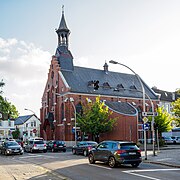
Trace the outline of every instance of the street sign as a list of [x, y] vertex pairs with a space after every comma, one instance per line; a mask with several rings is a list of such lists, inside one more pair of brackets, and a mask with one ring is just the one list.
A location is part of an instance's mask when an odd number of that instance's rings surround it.
[[147, 117], [143, 117], [143, 121], [144, 123], [148, 122], [148, 118]]
[[150, 125], [148, 123], [144, 123], [146, 124], [143, 124], [143, 129], [145, 130], [149, 130], [150, 129]]
[[142, 112], [142, 116], [158, 116], [158, 113], [156, 112]]

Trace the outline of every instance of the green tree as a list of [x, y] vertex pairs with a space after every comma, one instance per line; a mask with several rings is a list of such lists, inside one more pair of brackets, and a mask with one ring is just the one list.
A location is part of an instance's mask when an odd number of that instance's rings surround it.
[[20, 135], [20, 132], [18, 128], [16, 130], [12, 132], [12, 135], [14, 139], [18, 139]]
[[110, 118], [110, 116], [112, 113], [112, 111], [109, 111], [108, 107], [106, 106], [105, 106], [104, 102], [102, 102], [100, 101], [100, 97], [97, 97], [95, 102], [90, 102], [90, 103], [87, 101], [86, 105], [83, 106], [83, 109], [82, 114], [78, 114], [77, 117], [77, 121], [79, 128], [80, 126], [81, 131], [88, 134], [88, 133], [92, 134], [93, 140], [99, 141], [98, 140], [98, 136], [99, 138], [100, 133], [104, 133], [112, 130], [113, 126], [116, 121], [116, 119]]
[[172, 128], [171, 124], [172, 122], [172, 116], [162, 107], [158, 107], [156, 110], [158, 114], [158, 116], [155, 116], [154, 119], [155, 125], [158, 129], [159, 134], [160, 134], [161, 136], [162, 132], [167, 132], [171, 130]]
[[174, 102], [172, 102], [172, 112], [174, 112], [173, 120], [175, 121], [177, 127], [178, 126], [179, 128], [180, 124], [180, 98], [179, 98]]
[[0, 95], [0, 112], [4, 115], [4, 119], [8, 119], [8, 117], [11, 118], [15, 119], [16, 118], [20, 115], [19, 114], [15, 106], [13, 105], [5, 99]]

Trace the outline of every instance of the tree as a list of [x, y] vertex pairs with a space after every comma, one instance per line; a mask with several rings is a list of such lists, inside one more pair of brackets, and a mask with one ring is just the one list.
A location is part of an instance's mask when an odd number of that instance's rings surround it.
[[81, 131], [88, 134], [88, 133], [92, 134], [93, 140], [99, 141], [98, 140], [98, 138], [100, 133], [104, 133], [112, 130], [113, 126], [116, 121], [116, 119], [110, 118], [110, 116], [112, 113], [104, 103], [100, 101], [100, 97], [97, 97], [95, 102], [90, 102], [90, 103], [87, 101], [86, 105], [83, 106], [83, 109], [82, 114], [78, 114], [77, 117], [77, 121], [79, 128], [80, 126]]
[[18, 139], [20, 135], [20, 132], [18, 128], [16, 130], [12, 132], [12, 135], [14, 139]]
[[[172, 122], [172, 118], [170, 114], [162, 107], [158, 107], [156, 110], [158, 114], [158, 115], [154, 117], [154, 120], [156, 128], [158, 128], [159, 135], [160, 134], [162, 134], [162, 132], [167, 132], [171, 130], [172, 128], [171, 124]], [[151, 117], [150, 119], [152, 119]]]
[[172, 112], [174, 112], [173, 120], [175, 121], [177, 127], [178, 126], [179, 128], [180, 124], [180, 98], [179, 98], [174, 102], [172, 102]]
[[17, 111], [16, 107], [9, 102], [0, 95], [0, 112], [3, 114], [4, 118], [5, 119], [12, 118], [14, 119], [18, 117], [19, 115], [18, 111]]

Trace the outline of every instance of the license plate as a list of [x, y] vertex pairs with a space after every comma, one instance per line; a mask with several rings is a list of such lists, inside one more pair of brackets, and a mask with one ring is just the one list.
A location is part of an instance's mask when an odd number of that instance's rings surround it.
[[19, 152], [19, 150], [14, 150], [14, 152]]
[[136, 152], [129, 152], [129, 155], [136, 155]]

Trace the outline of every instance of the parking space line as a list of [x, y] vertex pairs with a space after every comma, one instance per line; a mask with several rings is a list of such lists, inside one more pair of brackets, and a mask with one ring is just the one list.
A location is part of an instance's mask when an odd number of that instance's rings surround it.
[[88, 164], [88, 165], [97, 167], [106, 169], [111, 170], [113, 169], [108, 167], [98, 165], [96, 164]]
[[167, 171], [179, 171], [180, 169], [147, 169], [145, 170], [134, 170], [122, 171], [122, 172], [136, 176], [142, 177], [148, 179], [156, 180], [160, 180], [160, 179], [148, 176], [139, 174], [136, 174], [136, 173], [140, 172], [138, 173], [143, 172], [152, 172]]

